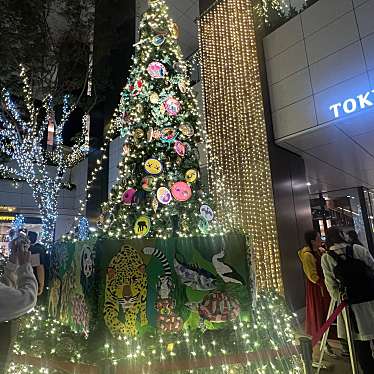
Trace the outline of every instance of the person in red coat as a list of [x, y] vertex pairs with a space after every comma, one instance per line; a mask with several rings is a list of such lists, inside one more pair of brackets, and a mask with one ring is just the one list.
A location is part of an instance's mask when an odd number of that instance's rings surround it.
[[[305, 238], [306, 246], [298, 252], [299, 257], [302, 263], [304, 272], [306, 276], [306, 313], [305, 330], [308, 335], [315, 336], [325, 322], [327, 318], [328, 311], [331, 299], [325, 284], [321, 263], [321, 259], [323, 252], [322, 243], [320, 233], [314, 230], [305, 232]], [[327, 344], [327, 352], [333, 354], [330, 347]]]

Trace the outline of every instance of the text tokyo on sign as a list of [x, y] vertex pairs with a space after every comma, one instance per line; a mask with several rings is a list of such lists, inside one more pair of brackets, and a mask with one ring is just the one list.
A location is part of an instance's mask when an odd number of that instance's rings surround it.
[[339, 118], [343, 113], [350, 114], [355, 112], [361, 109], [365, 109], [374, 106], [374, 89], [363, 94], [358, 95], [358, 96], [346, 99], [345, 101], [334, 104], [329, 107], [330, 111], [333, 111], [335, 118]]

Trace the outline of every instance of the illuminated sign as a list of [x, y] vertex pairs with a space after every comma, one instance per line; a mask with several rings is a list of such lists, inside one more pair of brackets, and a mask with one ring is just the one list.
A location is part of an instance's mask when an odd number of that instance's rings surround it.
[[3, 221], [11, 222], [15, 220], [15, 217], [13, 216], [0, 216], [0, 221], [5, 222]]
[[12, 212], [16, 210], [16, 207], [12, 207], [8, 206], [0, 205], [0, 212]]
[[349, 98], [342, 102], [334, 104], [329, 107], [330, 111], [333, 111], [335, 118], [340, 118], [343, 113], [350, 114], [355, 112], [361, 109], [365, 109], [374, 106], [374, 90], [370, 90], [363, 94], [357, 95], [359, 96]]

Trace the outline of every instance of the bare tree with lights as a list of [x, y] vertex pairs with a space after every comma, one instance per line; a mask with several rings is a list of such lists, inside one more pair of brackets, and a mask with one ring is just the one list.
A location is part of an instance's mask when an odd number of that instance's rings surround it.
[[12, 179], [25, 181], [32, 190], [35, 201], [40, 211], [42, 222], [41, 242], [48, 247], [52, 244], [54, 237], [54, 231], [58, 214], [58, 196], [65, 183], [65, 177], [69, 169], [85, 157], [88, 150], [88, 141], [87, 134], [88, 130], [87, 115], [83, 116], [83, 133], [73, 146], [71, 151], [68, 155], [64, 146], [62, 133], [70, 115], [76, 106], [70, 103], [68, 96], [64, 96], [63, 101], [62, 113], [59, 120], [56, 119], [55, 106], [52, 96], [47, 96], [38, 107], [35, 103], [25, 70], [22, 67], [21, 76], [23, 84], [24, 102], [16, 106], [7, 90], [3, 89], [1, 93], [0, 124], [0, 151], [10, 158], [10, 165], [0, 164], [0, 174]]

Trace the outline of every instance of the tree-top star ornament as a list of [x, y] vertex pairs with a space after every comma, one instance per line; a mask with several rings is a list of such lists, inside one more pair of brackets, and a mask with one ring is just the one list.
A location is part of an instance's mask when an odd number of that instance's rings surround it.
[[197, 144], [202, 138], [197, 102], [189, 83], [187, 67], [177, 40], [179, 32], [178, 27], [168, 16], [168, 8], [163, 0], [149, 1], [149, 8], [144, 14], [140, 24], [140, 40], [135, 46], [135, 53], [129, 78], [121, 96], [119, 111], [116, 115], [116, 123], [119, 131], [126, 135], [120, 164], [118, 181], [110, 194], [108, 202], [103, 205], [100, 226], [103, 232], [111, 237], [122, 238], [133, 238], [150, 237], [165, 238], [173, 236], [190, 236], [216, 234], [220, 231], [216, 222], [209, 198], [203, 191], [200, 178], [199, 155]]

